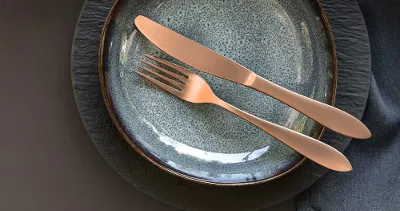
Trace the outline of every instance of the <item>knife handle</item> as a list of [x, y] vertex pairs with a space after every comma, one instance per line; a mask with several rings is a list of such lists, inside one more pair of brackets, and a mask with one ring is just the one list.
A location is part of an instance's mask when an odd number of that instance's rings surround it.
[[284, 103], [300, 112], [324, 126], [344, 135], [355, 138], [364, 139], [371, 137], [371, 134], [368, 128], [360, 121], [351, 115], [332, 106], [320, 102], [296, 93], [269, 81], [257, 75], [256, 76], [252, 83], [248, 85], [250, 87], [268, 95]]
[[239, 116], [258, 127], [272, 136], [276, 138], [301, 154], [317, 163], [333, 170], [345, 172], [346, 171], [350, 171], [352, 168], [350, 163], [345, 156], [334, 148], [322, 142], [310, 137], [289, 129], [270, 122], [266, 121], [248, 113], [237, 108], [229, 104], [218, 98], [213, 103]]

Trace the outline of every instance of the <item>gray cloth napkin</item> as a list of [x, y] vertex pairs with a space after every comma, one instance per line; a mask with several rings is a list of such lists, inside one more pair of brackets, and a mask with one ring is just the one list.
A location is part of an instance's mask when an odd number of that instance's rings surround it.
[[298, 196], [296, 200], [297, 210], [302, 211], [318, 210], [327, 211], [367, 211], [371, 210], [388, 211], [400, 211], [400, 205], [400, 0], [386, 0], [382, 1], [368, 0], [360, 0], [359, 3], [365, 19], [368, 30], [371, 48], [372, 64], [372, 73], [370, 93], [363, 119], [364, 123], [371, 129], [372, 138], [368, 140], [352, 140], [345, 153], [353, 166], [353, 171], [348, 173], [338, 173], [330, 171], [315, 184]]

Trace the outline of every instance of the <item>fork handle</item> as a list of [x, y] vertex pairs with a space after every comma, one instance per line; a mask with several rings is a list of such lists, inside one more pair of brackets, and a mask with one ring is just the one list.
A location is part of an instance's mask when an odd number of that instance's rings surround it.
[[261, 119], [237, 108], [229, 104], [218, 98], [214, 103], [215, 104], [239, 116], [258, 127], [267, 133], [276, 138], [287, 145], [306, 157], [314, 161], [319, 164], [336, 171], [350, 171], [352, 168], [350, 163], [344, 155], [334, 148], [326, 144], [315, 139], [302, 134], [284, 127], [278, 125]]
[[289, 90], [271, 82], [257, 75], [256, 74], [255, 80], [248, 86], [266, 94], [288, 105], [319, 123], [337, 132], [350, 137], [362, 139], [370, 138], [371, 134], [368, 128], [360, 121], [351, 115], [334, 107], [320, 102], [304, 96]]

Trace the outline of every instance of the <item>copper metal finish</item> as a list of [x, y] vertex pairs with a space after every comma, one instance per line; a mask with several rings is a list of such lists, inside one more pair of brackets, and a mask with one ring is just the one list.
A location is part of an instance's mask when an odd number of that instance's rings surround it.
[[[170, 55], [183, 62], [199, 70], [252, 88], [268, 95], [288, 105], [330, 129], [347, 136], [360, 139], [365, 139], [371, 136], [369, 129], [360, 121], [351, 115], [334, 107], [309, 98], [279, 86], [261, 77], [239, 64], [221, 55], [216, 52], [189, 39], [143, 16], [138, 16], [135, 20], [135, 24], [142, 33], [146, 37], [158, 47]], [[196, 79], [194, 83], [204, 84], [202, 82], [198, 82]], [[199, 99], [205, 100], [203, 94]], [[194, 96], [190, 96], [192, 101]], [[220, 107], [223, 103], [219, 102]], [[183, 93], [179, 92], [180, 96]]]
[[184, 100], [194, 103], [208, 103], [217, 105], [237, 115], [253, 124], [274, 137], [281, 141], [301, 154], [317, 163], [333, 170], [345, 172], [346, 171], [350, 171], [352, 168], [350, 163], [344, 155], [332, 147], [315, 139], [289, 129], [261, 119], [237, 108], [225, 102], [217, 97], [204, 79], [197, 75], [177, 65], [149, 55], [144, 55], [148, 58], [167, 66], [184, 75], [182, 76], [151, 63], [141, 60], [144, 63], [162, 73], [162, 74], [156, 72], [149, 68], [142, 66], [138, 66], [149, 73], [149, 75], [137, 71], [138, 74], [166, 91]]

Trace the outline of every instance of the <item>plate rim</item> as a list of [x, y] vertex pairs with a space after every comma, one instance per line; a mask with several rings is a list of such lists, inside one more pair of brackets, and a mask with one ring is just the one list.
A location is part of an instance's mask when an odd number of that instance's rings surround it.
[[[186, 180], [191, 182], [195, 182], [199, 184], [226, 187], [245, 186], [261, 184], [274, 180], [288, 174], [303, 164], [307, 158], [301, 155], [303, 158], [297, 163], [283, 171], [275, 175], [259, 180], [240, 182], [231, 182], [227, 183], [221, 182], [211, 181], [200, 178], [182, 173], [167, 166], [160, 162], [149, 154], [142, 150], [140, 146], [136, 145], [128, 135], [114, 111], [114, 108], [108, 91], [107, 86], [104, 68], [104, 49], [107, 32], [109, 26], [120, 0], [114, 0], [114, 3], [108, 13], [101, 31], [100, 43], [98, 51], [98, 74], [100, 79], [100, 83], [102, 95], [107, 110], [114, 124], [122, 136], [125, 142], [141, 156], [158, 168], [172, 175]], [[332, 80], [331, 97], [329, 105], [334, 106], [336, 97], [337, 83], [338, 78], [337, 59], [335, 44], [333, 34], [326, 14], [321, 4], [320, 0], [309, 0], [313, 6], [317, 11], [322, 20], [323, 28], [326, 34], [331, 55], [330, 64], [333, 76]], [[317, 140], [321, 141], [321, 139], [326, 129], [326, 127], [322, 125]]]

